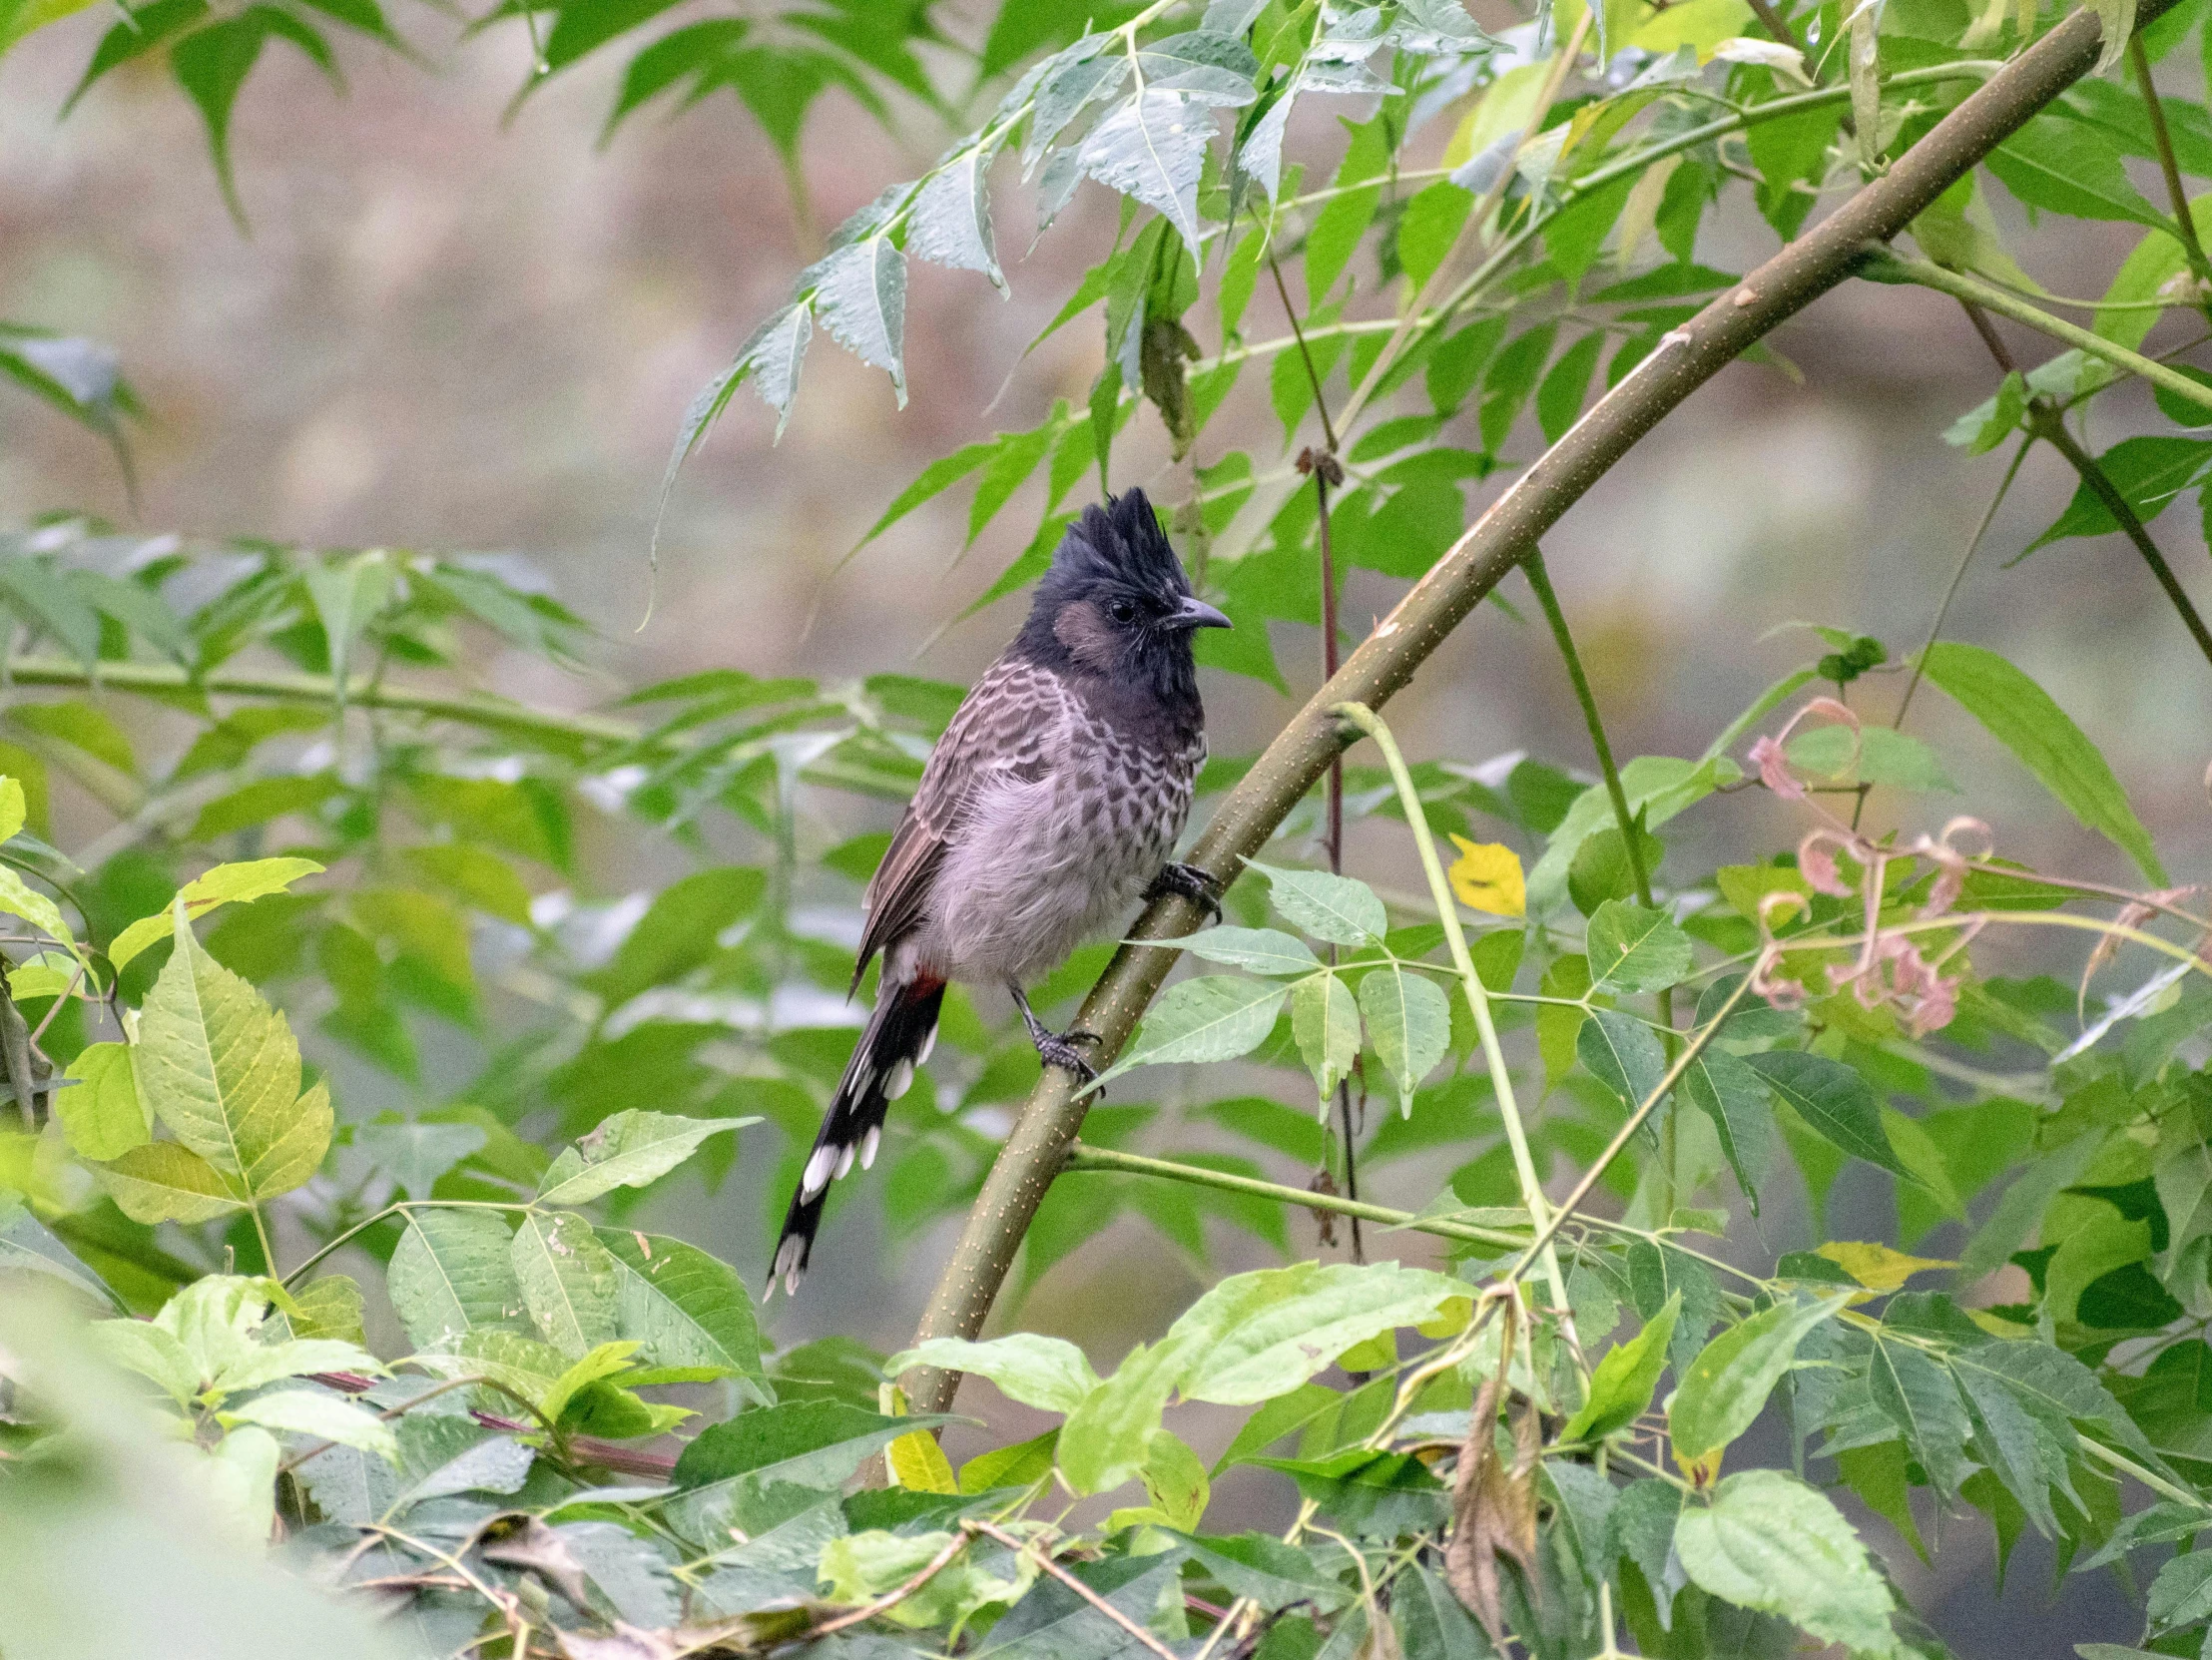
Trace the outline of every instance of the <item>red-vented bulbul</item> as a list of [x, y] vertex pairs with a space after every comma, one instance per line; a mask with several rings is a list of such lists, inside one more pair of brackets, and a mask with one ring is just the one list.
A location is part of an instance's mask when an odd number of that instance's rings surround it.
[[1093, 1076], [1077, 1046], [1092, 1034], [1048, 1032], [1030, 1009], [1022, 987], [1127, 914], [1139, 899], [1179, 892], [1218, 912], [1219, 886], [1205, 871], [1165, 861], [1186, 823], [1206, 745], [1191, 639], [1193, 629], [1231, 626], [1223, 613], [1198, 600], [1143, 491], [1134, 489], [1087, 509], [1062, 540], [1019, 635], [966, 697], [937, 745], [865, 895], [866, 919], [852, 985], [879, 951], [884, 957], [876, 1003], [829, 1107], [789, 1210], [770, 1276], [793, 1293], [810, 1255], [830, 1183], [857, 1162], [870, 1165], [890, 1102], [902, 1095], [932, 1047], [944, 985], [952, 981], [1006, 985], [1044, 1062]]

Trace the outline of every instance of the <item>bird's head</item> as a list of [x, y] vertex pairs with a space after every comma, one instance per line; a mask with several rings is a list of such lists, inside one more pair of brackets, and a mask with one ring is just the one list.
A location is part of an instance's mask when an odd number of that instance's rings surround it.
[[1183, 691], [1193, 685], [1191, 636], [1195, 629], [1232, 626], [1219, 610], [1198, 600], [1142, 489], [1130, 489], [1100, 505], [1089, 506], [1065, 535], [1038, 589], [1019, 644], [1029, 656], [1119, 683], [1153, 685], [1165, 695]]

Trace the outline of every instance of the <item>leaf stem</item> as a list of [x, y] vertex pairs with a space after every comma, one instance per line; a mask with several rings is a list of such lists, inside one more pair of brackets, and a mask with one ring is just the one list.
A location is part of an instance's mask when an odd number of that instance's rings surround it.
[[1865, 263], [1856, 275], [1870, 280], [1921, 285], [2001, 314], [2149, 381], [2204, 408], [2212, 409], [2212, 390], [2170, 367], [2050, 313], [2005, 290], [1967, 275], [1950, 271], [1924, 260], [1901, 258], [1880, 245], [1870, 249]]
[[1517, 1105], [1511, 1075], [1494, 1025], [1487, 992], [1472, 962], [1457, 915], [1457, 905], [1436, 852], [1420, 800], [1402, 757], [1386, 725], [1363, 703], [1340, 704], [1333, 712], [1359, 729], [1382, 750], [1409, 824], [1449, 950], [1478, 1032], [1525, 1206], [1538, 1233], [1545, 1272], [1557, 1308], [1568, 1309], [1566, 1282], [1549, 1238], [1556, 1230]]
[[[2185, 257], [2198, 282], [2212, 288], [2212, 261], [2208, 261], [2197, 232], [2160, 97], [2155, 87], [2151, 63], [2139, 32], [2132, 32], [2127, 45], [2130, 66], [2145, 105], [2154, 142]], [[2212, 304], [2212, 294], [2207, 294], [2205, 303]]]
[[1912, 672], [1893, 721], [1893, 730], [1902, 731], [1915, 695], [1925, 676], [1925, 662], [1928, 653], [1938, 640], [1949, 609], [1958, 593], [1968, 566], [2014, 481], [2033, 441], [2032, 436], [2023, 436], [2012, 457], [2003, 478], [1961, 554], [1937, 608], [1920, 652], [1915, 658]]
[[1586, 725], [1626, 850], [1639, 902], [1649, 909], [1653, 904], [1652, 888], [1625, 792], [1593, 692], [1568, 625], [1550, 580], [1540, 548], [1531, 546], [1520, 566], [1536, 595], [1562, 657]]
[[502, 1211], [527, 1211], [534, 1207], [521, 1202], [466, 1201], [394, 1201], [323, 1245], [280, 1282], [287, 1287], [357, 1237], [387, 1219], [416, 1208], [461, 1209], [488, 1209]]
[[1526, 1242], [1522, 1235], [1439, 1219], [1433, 1219], [1380, 1205], [1243, 1176], [1176, 1161], [1100, 1148], [1079, 1142], [1069, 1150], [1062, 1168], [1067, 1173], [1114, 1173], [1168, 1180], [1271, 1200], [1290, 1207], [1324, 1211], [1392, 1228], [1420, 1232], [1447, 1239], [1494, 1248], [1517, 1249]]

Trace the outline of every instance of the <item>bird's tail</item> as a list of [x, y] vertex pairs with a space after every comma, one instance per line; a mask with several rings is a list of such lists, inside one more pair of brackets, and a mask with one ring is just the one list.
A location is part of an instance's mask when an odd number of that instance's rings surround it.
[[845, 1174], [856, 1158], [863, 1169], [872, 1163], [889, 1104], [903, 1094], [933, 1045], [945, 982], [919, 975], [903, 983], [884, 985], [825, 1116], [789, 1208], [769, 1279], [770, 1293], [781, 1278], [788, 1296], [795, 1294], [799, 1278], [806, 1270], [831, 1182]]

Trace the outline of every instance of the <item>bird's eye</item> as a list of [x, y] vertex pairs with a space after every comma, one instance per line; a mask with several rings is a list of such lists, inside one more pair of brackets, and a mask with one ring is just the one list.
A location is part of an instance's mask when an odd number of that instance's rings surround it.
[[1119, 624], [1127, 624], [1135, 621], [1136, 609], [1133, 603], [1126, 599], [1119, 599], [1112, 602], [1108, 608], [1110, 619]]

